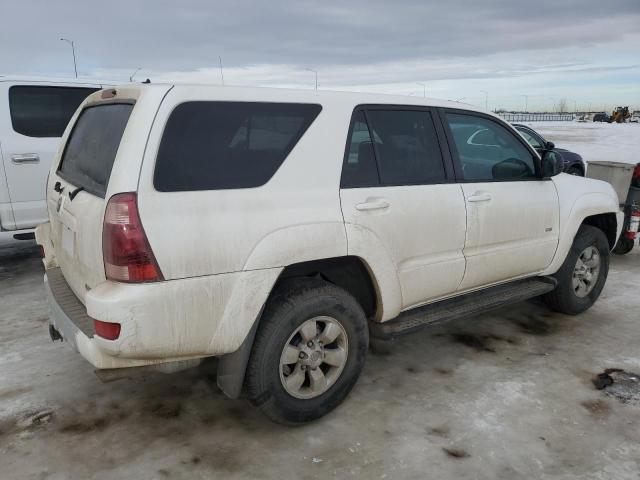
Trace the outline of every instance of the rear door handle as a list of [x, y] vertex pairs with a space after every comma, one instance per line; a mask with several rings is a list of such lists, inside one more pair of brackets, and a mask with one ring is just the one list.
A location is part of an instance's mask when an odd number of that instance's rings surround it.
[[30, 164], [39, 163], [40, 159], [38, 154], [16, 154], [11, 156], [12, 163], [17, 164]]
[[356, 204], [355, 206], [356, 210], [363, 211], [367, 211], [385, 209], [389, 207], [390, 203], [385, 200], [370, 200], [372, 201], [367, 201], [363, 203]]
[[472, 203], [479, 202], [483, 202], [490, 201], [492, 197], [489, 193], [476, 193], [468, 197], [467, 196], [467, 201]]

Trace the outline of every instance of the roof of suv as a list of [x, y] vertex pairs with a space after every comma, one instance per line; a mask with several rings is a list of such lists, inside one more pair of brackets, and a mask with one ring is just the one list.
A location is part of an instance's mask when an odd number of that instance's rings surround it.
[[[177, 83], [172, 85], [174, 93], [183, 90], [199, 89], [201, 93], [232, 99], [243, 98], [251, 99], [259, 97], [266, 97], [269, 101], [296, 102], [341, 101], [351, 104], [376, 104], [425, 106], [444, 107], [478, 111], [479, 109], [471, 105], [447, 100], [409, 96], [371, 93], [337, 91], [263, 87], [249, 87], [225, 86], [206, 84], [187, 84]], [[162, 85], [166, 89], [167, 83], [165, 84], [135, 84], [144, 88], [152, 88], [158, 85]]]

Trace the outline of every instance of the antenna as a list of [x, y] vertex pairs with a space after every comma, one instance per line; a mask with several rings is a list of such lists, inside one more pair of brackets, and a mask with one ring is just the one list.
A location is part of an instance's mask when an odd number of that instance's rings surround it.
[[221, 78], [222, 85], [224, 86], [225, 82], [224, 81], [223, 69], [221, 56], [219, 56], [219, 66]]

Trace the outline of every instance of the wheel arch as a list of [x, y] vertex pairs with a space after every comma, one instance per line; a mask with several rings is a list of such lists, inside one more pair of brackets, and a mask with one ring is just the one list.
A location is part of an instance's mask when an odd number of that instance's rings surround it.
[[[283, 282], [297, 277], [302, 278], [320, 278], [342, 288], [354, 297], [361, 306], [367, 317], [374, 319], [382, 314], [382, 303], [377, 282], [371, 270], [365, 261], [359, 257], [346, 255], [337, 257], [306, 261], [290, 264], [283, 269], [272, 287], [270, 296]], [[250, 354], [252, 350], [256, 332], [259, 326], [264, 308], [264, 304], [243, 343], [235, 352], [221, 356], [218, 361], [217, 372], [217, 383], [221, 390], [230, 398], [237, 398], [241, 395]]]

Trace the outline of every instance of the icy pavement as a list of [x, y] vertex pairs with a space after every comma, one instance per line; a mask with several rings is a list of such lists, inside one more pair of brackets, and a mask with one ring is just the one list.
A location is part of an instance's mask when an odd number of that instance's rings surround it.
[[543, 135], [546, 139], [554, 142], [557, 147], [567, 149], [580, 154], [586, 162], [595, 161], [613, 161], [636, 164], [640, 162], [640, 123], [613, 124], [593, 122], [523, 122]]

